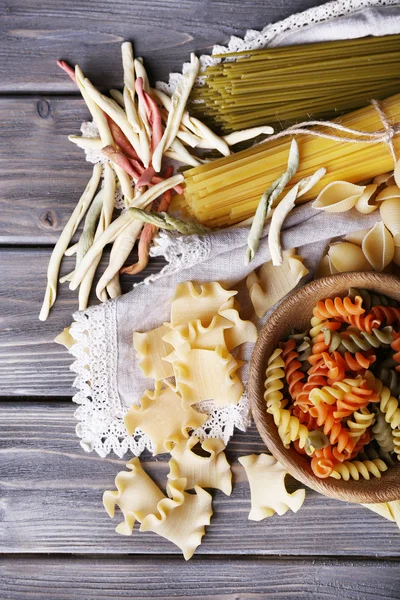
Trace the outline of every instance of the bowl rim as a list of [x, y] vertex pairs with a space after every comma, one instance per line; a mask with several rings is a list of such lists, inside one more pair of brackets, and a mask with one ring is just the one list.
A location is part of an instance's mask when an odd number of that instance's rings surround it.
[[[333, 287], [338, 289], [352, 287], [375, 289], [383, 286], [391, 291], [386, 291], [387, 296], [393, 295], [393, 289], [398, 289], [396, 294], [400, 302], [400, 279], [392, 275], [370, 272], [354, 272], [337, 274], [315, 280], [290, 293], [271, 314], [259, 334], [253, 350], [249, 368], [248, 391], [252, 414], [257, 428], [263, 440], [272, 454], [287, 470], [294, 478], [318, 492], [336, 499], [358, 503], [369, 503], [386, 502], [400, 499], [400, 462], [388, 468], [380, 479], [376, 478], [344, 481], [343, 479], [337, 480], [331, 477], [324, 479], [318, 478], [311, 470], [309, 458], [298, 454], [292, 447], [285, 449], [281, 441], [273, 417], [265, 410], [264, 389], [266, 363], [276, 346], [271, 343], [274, 329], [281, 328], [282, 321], [297, 303], [310, 300], [313, 295], [327, 289], [327, 298], [344, 292], [330, 291]], [[291, 330], [290, 324], [284, 327]]]

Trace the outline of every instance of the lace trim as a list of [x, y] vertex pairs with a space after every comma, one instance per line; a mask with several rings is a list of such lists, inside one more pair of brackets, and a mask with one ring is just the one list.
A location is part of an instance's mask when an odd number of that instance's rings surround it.
[[204, 261], [210, 256], [211, 249], [211, 245], [207, 236], [196, 236], [198, 235], [185, 236], [171, 235], [166, 232], [160, 231], [150, 250], [150, 256], [155, 257], [163, 256], [168, 262], [160, 271], [147, 277], [142, 281], [132, 286], [148, 285], [160, 279], [190, 268], [195, 265]]
[[138, 430], [134, 436], [128, 436], [123, 420], [126, 410], [122, 406], [118, 393], [116, 380], [118, 355], [117, 342], [116, 301], [111, 301], [92, 308], [88, 311], [74, 313], [74, 322], [71, 327], [71, 334], [76, 341], [70, 351], [76, 359], [71, 368], [77, 375], [73, 385], [78, 389], [72, 400], [81, 406], [75, 411], [75, 417], [79, 420], [76, 431], [83, 449], [87, 451], [95, 451], [103, 458], [113, 451], [121, 458], [128, 450], [138, 457], [146, 447], [151, 453], [153, 449], [151, 441], [144, 433]]

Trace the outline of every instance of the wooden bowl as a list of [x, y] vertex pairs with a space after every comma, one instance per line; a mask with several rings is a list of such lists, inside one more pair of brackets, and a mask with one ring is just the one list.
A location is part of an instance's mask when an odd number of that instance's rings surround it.
[[376, 478], [344, 481], [332, 478], [320, 479], [311, 471], [310, 459], [306, 456], [298, 454], [293, 448], [284, 448], [273, 420], [273, 416], [267, 413], [264, 397], [265, 372], [268, 360], [278, 343], [286, 337], [294, 327], [300, 331], [308, 329], [313, 307], [317, 301], [329, 297], [346, 295], [349, 287], [372, 289], [400, 301], [400, 280], [393, 276], [366, 272], [339, 274], [314, 281], [294, 292], [275, 310], [260, 333], [251, 358], [249, 381], [249, 393], [253, 417], [260, 434], [273, 456], [281, 462], [293, 477], [320, 493], [330, 497], [350, 502], [363, 503], [378, 503], [400, 499], [400, 463], [389, 467], [380, 479]]

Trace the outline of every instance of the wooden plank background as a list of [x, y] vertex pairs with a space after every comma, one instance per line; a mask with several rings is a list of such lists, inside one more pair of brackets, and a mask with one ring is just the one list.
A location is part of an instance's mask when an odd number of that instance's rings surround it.
[[[326, 499], [310, 490], [301, 512], [254, 523], [247, 520], [250, 498], [245, 474], [237, 459], [242, 455], [265, 450], [255, 428], [234, 435], [227, 452], [234, 473], [234, 490], [230, 499], [219, 492], [213, 494], [214, 515], [203, 542], [193, 560], [186, 564], [174, 546], [151, 533], [135, 532], [131, 539], [115, 534], [118, 517], [111, 521], [102, 508], [101, 497], [125, 462], [112, 455], [105, 459], [84, 452], [75, 433], [71, 357], [51, 340], [68, 324], [77, 305], [76, 295], [61, 285], [55, 310], [44, 325], [37, 320], [45, 287], [47, 260], [56, 240], [90, 175], [91, 166], [83, 160], [82, 151], [69, 143], [66, 136], [77, 131], [88, 114], [71, 81], [55, 65], [57, 57], [79, 63], [90, 78], [104, 90], [121, 86], [120, 42], [128, 38], [135, 42], [136, 55], [143, 55], [154, 79], [166, 79], [169, 71], [179, 70], [191, 51], [209, 52], [214, 43], [226, 43], [230, 35], [243, 36], [247, 29], [256, 28], [317, 4], [319, 0], [182, 0], [149, 1], [60, 0], [4, 0], [0, 5], [0, 464], [0, 598], [6, 600], [88, 600], [103, 598], [188, 598], [240, 600], [278, 598], [382, 600], [400, 598], [400, 534], [394, 525], [362, 507]], [[168, 458], [143, 456], [144, 468], [161, 486], [165, 485]], [[153, 260], [145, 274], [160, 270], [162, 262]], [[127, 292], [136, 278], [124, 277], [123, 288]], [[62, 272], [68, 271], [74, 260], [66, 259]], [[289, 479], [290, 491], [300, 485]]]

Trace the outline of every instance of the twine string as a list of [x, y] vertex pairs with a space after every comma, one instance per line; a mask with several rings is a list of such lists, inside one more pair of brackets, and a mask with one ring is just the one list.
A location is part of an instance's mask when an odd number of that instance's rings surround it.
[[[315, 121], [306, 121], [290, 126], [286, 129], [273, 135], [268, 137], [268, 141], [279, 139], [291, 135], [309, 135], [334, 141], [342, 142], [371, 144], [382, 143], [386, 144], [392, 156], [395, 167], [397, 160], [396, 152], [394, 146], [393, 139], [400, 131], [400, 125], [394, 125], [390, 123], [379, 102], [373, 99], [371, 103], [377, 112], [383, 125], [383, 129], [375, 132], [356, 130], [334, 122], [314, 120]], [[338, 135], [334, 133], [325, 132], [314, 129], [309, 129], [309, 127], [324, 127], [347, 135]]]

